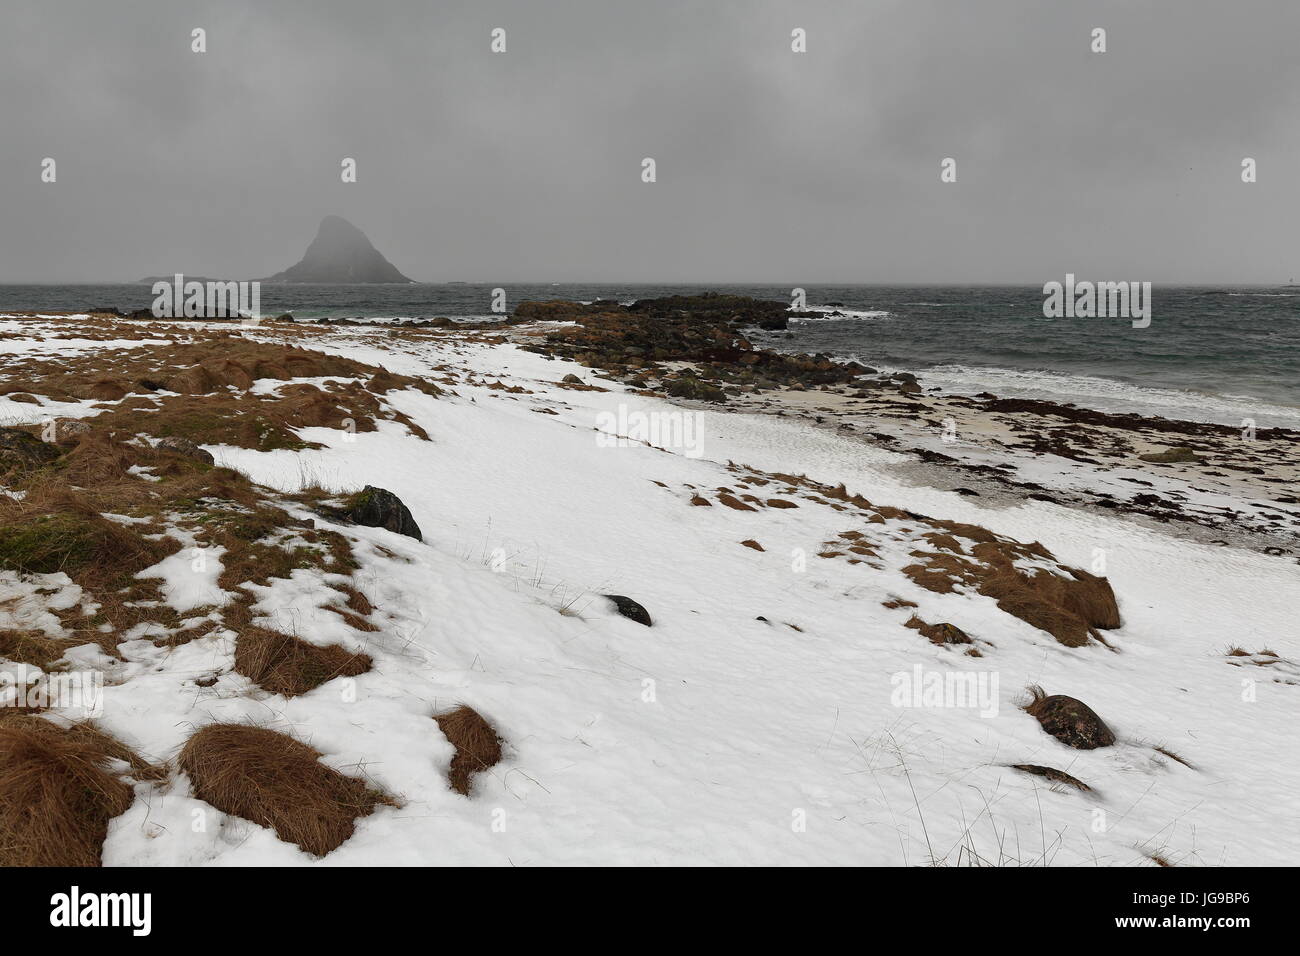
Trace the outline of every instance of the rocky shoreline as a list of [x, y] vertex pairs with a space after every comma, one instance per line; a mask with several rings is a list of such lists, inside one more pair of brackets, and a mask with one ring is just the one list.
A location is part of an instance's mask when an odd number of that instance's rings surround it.
[[1145, 525], [1167, 528], [1200, 541], [1245, 547], [1279, 556], [1300, 555], [1300, 432], [1279, 427], [1247, 432], [1232, 426], [1132, 414], [1114, 414], [1046, 400], [1002, 398], [987, 392], [972, 396], [944, 394], [908, 371], [885, 374], [859, 363], [837, 361], [830, 356], [793, 354], [755, 347], [746, 331], [783, 329], [790, 314], [783, 303], [711, 294], [640, 301], [628, 307], [615, 302], [524, 302], [516, 309], [507, 334], [530, 352], [575, 361], [641, 392], [721, 409], [799, 417], [818, 427], [834, 429], [908, 458], [919, 482], [993, 500], [1031, 499], [1131, 516]]

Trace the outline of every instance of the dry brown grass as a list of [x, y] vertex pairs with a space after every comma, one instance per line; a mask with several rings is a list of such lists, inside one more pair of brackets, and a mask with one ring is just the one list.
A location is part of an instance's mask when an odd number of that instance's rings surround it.
[[[1058, 564], [1059, 574], [1040, 569], [1023, 569], [1016, 563], [1029, 560], [1055, 561], [1053, 555], [1039, 542], [1020, 542], [999, 535], [983, 526], [934, 518], [893, 507], [874, 505], [860, 494], [850, 494], [844, 484], [830, 486], [797, 474], [767, 473], [731, 463], [728, 469], [751, 483], [779, 482], [788, 486], [787, 494], [800, 489], [806, 499], [841, 508], [852, 505], [869, 524], [880, 525], [893, 521], [908, 522], [899, 531], [912, 534], [913, 523], [922, 529], [916, 535], [928, 548], [911, 552], [919, 561], [901, 569], [915, 583], [935, 593], [950, 593], [969, 588], [994, 599], [1001, 610], [1049, 633], [1064, 646], [1081, 646], [1093, 639], [1106, 643], [1098, 631], [1122, 626], [1118, 606], [1108, 580]], [[842, 541], [827, 541], [817, 556], [825, 558], [844, 557]], [[869, 558], [877, 556], [877, 550], [859, 542], [846, 550]], [[843, 540], [858, 541], [863, 533], [854, 531], [839, 534]]]
[[1033, 775], [1041, 776], [1056, 783], [1064, 784], [1084, 792], [1090, 792], [1092, 788], [1068, 773], [1047, 766], [1024, 764], [1010, 765], [1015, 769]]
[[109, 820], [125, 811], [133, 801], [133, 788], [114, 767], [114, 761], [126, 761], [136, 779], [161, 779], [166, 769], [151, 765], [115, 739], [88, 723], [64, 728], [37, 716], [9, 714], [0, 716], [0, 866], [99, 866]]
[[[239, 473], [139, 443], [125, 441], [100, 430], [69, 435], [56, 458], [36, 472], [6, 482], [26, 494], [20, 500], [0, 495], [0, 568], [36, 573], [65, 572], [84, 592], [84, 604], [56, 612], [65, 630], [59, 637], [46, 639], [19, 629], [0, 633], [0, 651], [11, 659], [46, 666], [75, 644], [93, 642], [115, 657], [120, 635], [144, 623], [154, 641], [176, 646], [210, 631], [219, 624], [210, 621], [180, 630], [181, 616], [167, 604], [156, 579], [137, 579], [135, 575], [181, 548], [181, 541], [166, 532], [183, 528], [203, 548], [223, 548], [218, 586], [228, 594], [214, 601], [219, 615], [236, 631], [249, 624], [244, 586], [290, 577], [296, 569], [349, 576], [357, 567], [349, 540], [339, 532], [312, 527], [312, 522], [291, 516], [287, 506], [312, 507], [311, 494], [283, 495], [258, 486]], [[354, 607], [366, 607], [364, 595], [342, 585], [350, 609], [338, 609], [358, 630], [374, 629]], [[149, 468], [156, 482], [131, 472], [133, 466]], [[126, 516], [130, 523], [105, 518], [101, 511]]]
[[490, 723], [472, 708], [462, 705], [448, 712], [434, 717], [446, 739], [455, 746], [456, 750], [450, 765], [449, 776], [451, 788], [460, 794], [469, 796], [473, 774], [487, 770], [500, 761], [502, 755], [501, 740]]
[[[442, 394], [436, 386], [422, 379], [394, 374], [363, 363], [292, 346], [251, 341], [221, 329], [194, 343], [144, 346], [114, 353], [99, 352], [52, 361], [27, 361], [0, 385], [0, 393], [42, 394], [60, 401], [94, 399], [107, 403], [100, 414], [83, 422], [98, 434], [112, 433], [123, 439], [142, 433], [160, 437], [182, 437], [200, 444], [230, 444], [262, 450], [317, 447], [298, 438], [294, 430], [311, 425], [373, 432], [378, 418], [401, 422], [421, 439], [429, 436], [406, 416], [387, 405], [381, 397], [391, 389], [413, 388], [434, 396]], [[274, 394], [252, 394], [247, 391], [255, 380], [329, 376], [351, 380], [319, 384], [300, 382], [285, 384]]]
[[344, 584], [334, 586], [347, 597], [347, 607], [358, 615], [367, 616], [373, 612], [374, 608], [365, 594], [350, 585]]
[[90, 505], [69, 494], [54, 507], [38, 499], [18, 501], [0, 496], [0, 568], [27, 573], [66, 573], [78, 583], [88, 586], [127, 586], [135, 573], [149, 567], [180, 548], [175, 540], [150, 541], [135, 528], [105, 519]]
[[21, 375], [8, 375], [0, 393], [21, 392], [46, 395], [59, 399], [96, 399], [116, 401], [127, 395], [147, 395], [161, 389], [187, 395], [204, 395], [229, 387], [244, 391], [256, 380], [331, 376], [367, 380], [383, 375], [390, 387], [404, 387], [410, 380], [352, 360], [294, 346], [248, 340], [230, 330], [210, 330], [203, 338], [191, 342], [148, 345], [117, 351], [101, 351], [49, 360], [24, 360]]
[[972, 639], [961, 629], [949, 623], [930, 624], [913, 614], [905, 623], [906, 627], [919, 631], [928, 640], [933, 644], [940, 646], [954, 644], [969, 644], [973, 643]]
[[[222, 557], [222, 572], [218, 579], [219, 586], [226, 590], [235, 590], [249, 583], [265, 585], [273, 578], [290, 578], [294, 570], [316, 569], [325, 573], [349, 574], [357, 567], [349, 542], [339, 533], [327, 530], [299, 531], [295, 538], [281, 541], [261, 540], [234, 540]], [[221, 543], [231, 541], [231, 535], [213, 534], [213, 539]]]
[[720, 492], [717, 497], [718, 502], [723, 505], [734, 510], [743, 511], [754, 511], [759, 510], [752, 506], [738, 499], [733, 495], [726, 492]]
[[1158, 745], [1153, 747], [1155, 751], [1190, 769], [1196, 770], [1194, 765], [1180, 755], [1168, 748], [1162, 745]]
[[380, 628], [365, 618], [345, 608], [334, 605], [325, 605], [324, 609], [339, 616], [353, 629], [363, 632], [377, 632]]
[[358, 675], [370, 671], [373, 661], [367, 654], [350, 652], [338, 645], [319, 646], [284, 633], [260, 627], [251, 626], [242, 629], [237, 639], [234, 661], [234, 670], [252, 680], [267, 691], [289, 697], [301, 695], [337, 677]]
[[931, 532], [921, 535], [933, 548], [957, 554], [966, 554], [965, 550], [953, 535], [941, 532]]
[[74, 437], [69, 443], [73, 447], [64, 455], [58, 474], [64, 483], [76, 487], [94, 489], [128, 480], [130, 466], [144, 463], [141, 449], [131, 447], [103, 432], [88, 432]]
[[[28, 629], [0, 629], [0, 659], [32, 666], [46, 670], [70, 648], [84, 642], [51, 636], [40, 630]], [[0, 602], [0, 610], [5, 610], [17, 603], [17, 597]]]
[[364, 632], [378, 632], [380, 628], [368, 620], [368, 616], [373, 612], [374, 608], [365, 594], [348, 584], [336, 584], [332, 586], [346, 598], [346, 607], [341, 607], [335, 604], [327, 604], [324, 608], [343, 618], [354, 629]]
[[397, 805], [392, 798], [361, 780], [343, 774], [319, 762], [321, 753], [303, 742], [266, 728], [235, 724], [213, 724], [192, 734], [177, 758], [181, 769], [188, 775], [195, 795], [222, 812], [246, 819], [273, 830], [279, 838], [317, 856], [325, 856], [352, 836], [357, 818], [370, 814], [377, 805]]
[[1077, 569], [1060, 566], [1060, 574], [1041, 569], [1027, 570], [1016, 567], [1015, 560], [1030, 554], [1051, 559], [1051, 555], [1036, 542], [1031, 545], [997, 539], [976, 544], [968, 557], [944, 551], [914, 552], [922, 561], [903, 568], [903, 573], [920, 586], [939, 593], [951, 593], [962, 585], [994, 599], [1001, 610], [1051, 634], [1060, 644], [1073, 647], [1086, 645], [1094, 637], [1100, 640], [1097, 629], [1116, 629], [1121, 623], [1117, 602], [1108, 580]]

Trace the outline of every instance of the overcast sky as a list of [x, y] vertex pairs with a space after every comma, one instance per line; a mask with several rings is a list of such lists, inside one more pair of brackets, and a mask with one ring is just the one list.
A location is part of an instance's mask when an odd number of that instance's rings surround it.
[[[1166, 282], [1284, 282], [1300, 273], [1300, 3], [1295, 0], [798, 0], [628, 0], [211, 2], [36, 0], [5, 4], [0, 51], [0, 282], [126, 281], [179, 271], [232, 278], [266, 276], [295, 263], [327, 213], [352, 220], [404, 274], [426, 281], [935, 282], [1044, 282], [1065, 277]], [[1091, 28], [1107, 28], [1108, 53], [1091, 53]], [[1258, 160], [1258, 183], [1241, 183], [1242, 157]], [[342, 158], [358, 160], [358, 183], [340, 182]], [[957, 183], [939, 182], [943, 158], [957, 159]], [[206, 29], [208, 53], [190, 52], [192, 28]], [[492, 28], [507, 30], [507, 53], [489, 51]], [[790, 52], [793, 28], [807, 30], [807, 54]], [[641, 182], [642, 158], [656, 159], [658, 182]], [[57, 183], [41, 183], [43, 158], [57, 160]]]

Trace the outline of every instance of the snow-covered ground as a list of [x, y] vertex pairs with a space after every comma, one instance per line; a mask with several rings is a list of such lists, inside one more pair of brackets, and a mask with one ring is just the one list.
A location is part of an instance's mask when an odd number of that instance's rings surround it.
[[[298, 571], [259, 590], [257, 610], [302, 639], [366, 650], [375, 668], [286, 701], [230, 671], [234, 638], [228, 633], [165, 649], [143, 639], [121, 646], [127, 664], [109, 660], [101, 725], [150, 756], [172, 756], [195, 728], [213, 721], [249, 721], [300, 735], [344, 773], [368, 775], [403, 802], [358, 820], [355, 836], [319, 861], [261, 827], [217, 812], [192, 796], [183, 774], [162, 787], [142, 784], [132, 809], [112, 821], [103, 854], [106, 865], [173, 864], [942, 864], [1109, 865], [1293, 864], [1300, 858], [1292, 811], [1300, 772], [1293, 757], [1300, 682], [1288, 661], [1300, 659], [1300, 569], [1283, 559], [1186, 543], [1123, 520], [1034, 501], [995, 510], [951, 492], [914, 487], [895, 472], [901, 456], [775, 416], [682, 408], [513, 346], [435, 337], [390, 339], [383, 330], [356, 329], [301, 343], [403, 373], [460, 377], [452, 396], [393, 391], [387, 399], [430, 434], [426, 443], [391, 421], [366, 434], [311, 427], [299, 433], [325, 450], [265, 452], [209, 444], [216, 459], [273, 488], [382, 486], [402, 497], [425, 534], [423, 543], [379, 529], [339, 527], [360, 541], [355, 582], [376, 607], [377, 633], [361, 633], [321, 606], [329, 596], [320, 572]], [[823, 542], [856, 526], [844, 512], [802, 497], [798, 508], [739, 511], [716, 503], [716, 490], [742, 480], [728, 463], [844, 484], [871, 500], [1045, 544], [1064, 564], [1105, 569], [1125, 622], [1101, 644], [1069, 649], [978, 595], [936, 594], [913, 585], [890, 555], [883, 569], [818, 558]], [[477, 777], [470, 798], [447, 788], [451, 748], [430, 716], [463, 701], [491, 720], [507, 743], [503, 762]], [[1116, 746], [1080, 752], [1058, 742], [1017, 706], [1030, 683], [1084, 700], [1117, 732]], [[181, 551], [156, 569], [179, 610], [210, 601], [218, 571]], [[913, 610], [926, 621], [951, 621], [982, 643], [978, 659], [929, 642], [903, 624]], [[964, 675], [987, 695], [969, 705], [910, 694], [910, 683]], [[664, 448], [610, 440], [606, 431], [628, 425], [678, 431]], [[1230, 646], [1273, 649], [1283, 660], [1275, 667], [1230, 667]], [[1010, 768], [1017, 763], [1062, 769], [1094, 789], [1083, 793]], [[650, 629], [619, 616], [601, 593], [630, 595], [654, 616]], [[570, 371], [605, 392], [560, 387]], [[715, 498], [712, 508], [690, 505], [696, 491]], [[916, 609], [881, 606], [895, 596], [917, 603]], [[194, 677], [218, 674], [215, 685], [195, 687]]]

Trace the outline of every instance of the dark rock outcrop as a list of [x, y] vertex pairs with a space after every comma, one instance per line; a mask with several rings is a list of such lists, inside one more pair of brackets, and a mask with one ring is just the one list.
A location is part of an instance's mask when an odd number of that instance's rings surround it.
[[726, 396], [720, 388], [702, 381], [694, 375], [682, 374], [677, 377], [669, 379], [664, 382], [664, 391], [670, 396], [693, 400], [706, 401], [718, 403], [726, 402]]
[[[565, 321], [573, 324], [547, 331], [545, 339], [522, 347], [552, 357], [567, 358], [643, 389], [655, 389], [677, 397], [717, 402], [725, 401], [726, 394], [785, 386], [807, 390], [825, 385], [850, 383], [867, 371], [863, 364], [838, 362], [827, 355], [793, 355], [755, 348], [742, 332], [752, 327], [782, 327], [787, 314], [786, 303], [710, 293], [696, 296], [674, 296], [640, 300], [628, 306], [610, 302], [527, 301], [519, 304], [511, 321]], [[689, 363], [693, 368], [677, 372], [665, 363]]]
[[414, 281], [400, 273], [371, 243], [362, 231], [342, 218], [328, 215], [322, 220], [318, 232], [301, 261], [295, 265], [264, 280], [268, 282], [338, 284], [369, 283], [410, 283]]
[[357, 524], [369, 527], [378, 527], [422, 541], [421, 530], [408, 509], [398, 496], [387, 490], [367, 485], [359, 492], [349, 498], [344, 511], [345, 517]]

